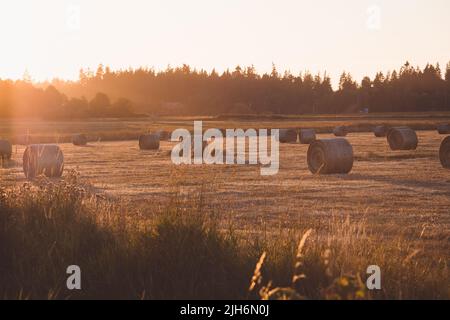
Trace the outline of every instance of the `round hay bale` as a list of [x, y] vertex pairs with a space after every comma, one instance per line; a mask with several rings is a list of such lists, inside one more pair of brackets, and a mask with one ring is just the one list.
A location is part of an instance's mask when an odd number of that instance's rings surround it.
[[437, 130], [439, 134], [450, 134], [450, 124], [442, 124], [437, 127]]
[[387, 134], [387, 139], [391, 150], [415, 150], [418, 145], [418, 138], [416, 132], [412, 129], [408, 127], [396, 127], [390, 129]]
[[3, 160], [7, 160], [11, 159], [12, 151], [12, 144], [7, 140], [0, 140], [0, 159]]
[[299, 132], [299, 139], [300, 143], [305, 144], [310, 144], [314, 141], [316, 140], [316, 134], [314, 129], [300, 129]]
[[450, 136], [447, 136], [442, 142], [440, 146], [439, 155], [440, 161], [443, 167], [449, 169], [450, 169]]
[[297, 142], [297, 131], [294, 129], [279, 129], [279, 141], [280, 143], [284, 143]]
[[333, 129], [333, 134], [336, 136], [341, 137], [346, 136], [349, 132], [347, 127], [343, 126], [338, 126]]
[[72, 136], [72, 141], [73, 145], [78, 146], [85, 146], [87, 144], [88, 140], [86, 135], [84, 134], [77, 134]]
[[160, 143], [160, 136], [157, 134], [144, 134], [146, 135], [141, 135], [139, 138], [139, 146], [141, 150], [155, 150], [159, 149]]
[[326, 174], [349, 173], [353, 166], [353, 149], [350, 143], [345, 139], [327, 139], [317, 140], [311, 143], [307, 152], [307, 161], [309, 170], [314, 174]]
[[380, 126], [376, 126], [373, 131], [376, 138], [377, 137], [386, 137], [387, 133], [388, 133], [389, 129], [387, 126], [381, 125]]
[[33, 179], [37, 176], [42, 174], [48, 177], [59, 177], [62, 175], [64, 167], [64, 156], [59, 146], [52, 144], [35, 144], [27, 146], [23, 155], [23, 167], [24, 173], [27, 179]]

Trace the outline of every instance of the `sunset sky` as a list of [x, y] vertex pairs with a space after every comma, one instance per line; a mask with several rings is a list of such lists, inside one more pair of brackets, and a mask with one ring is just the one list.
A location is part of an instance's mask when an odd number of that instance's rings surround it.
[[348, 0], [344, 1], [258, 0], [67, 0], [2, 0], [0, 4], [0, 78], [21, 79], [26, 69], [35, 81], [53, 78], [77, 79], [80, 67], [95, 69], [100, 62], [114, 69], [144, 66], [165, 69], [167, 65], [177, 66], [185, 63], [198, 68], [223, 70], [229, 67], [254, 65], [259, 73], [270, 71], [273, 61], [280, 71], [288, 69], [294, 74], [308, 69], [313, 73], [327, 71], [331, 76], [335, 85], [342, 70], [350, 71], [358, 81], [366, 74], [372, 77], [376, 71], [397, 68], [407, 60], [422, 67], [428, 62], [439, 62], [443, 68], [450, 59], [450, 0]]

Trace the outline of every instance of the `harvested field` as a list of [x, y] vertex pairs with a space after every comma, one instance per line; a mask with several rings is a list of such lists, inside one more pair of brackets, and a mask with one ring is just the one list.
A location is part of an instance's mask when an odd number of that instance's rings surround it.
[[[261, 177], [259, 165], [173, 165], [169, 154], [176, 142], [161, 141], [159, 150], [140, 150], [138, 140], [89, 142], [86, 146], [74, 146], [70, 141], [59, 144], [64, 154], [65, 170], [62, 179], [52, 178], [53, 184], [39, 180], [31, 182], [39, 191], [30, 192], [30, 187], [22, 171], [22, 156], [25, 146], [14, 145], [12, 159], [2, 164], [0, 171], [3, 205], [9, 214], [24, 212], [22, 217], [34, 216], [36, 210], [46, 217], [47, 210], [59, 212], [47, 238], [41, 249], [31, 249], [11, 232], [11, 236], [24, 256], [16, 262], [19, 271], [27, 265], [25, 252], [33, 251], [36, 256], [49, 251], [53, 243], [69, 244], [62, 235], [83, 239], [87, 236], [76, 232], [92, 233], [79, 227], [71, 227], [73, 222], [66, 212], [83, 216], [89, 212], [100, 221], [88, 228], [106, 227], [106, 233], [115, 232], [116, 243], [105, 242], [105, 250], [114, 252], [109, 263], [114, 266], [107, 277], [117, 279], [122, 272], [116, 258], [123, 258], [123, 252], [134, 252], [129, 258], [130, 272], [136, 276], [135, 280], [127, 278], [109, 288], [109, 282], [98, 278], [92, 269], [84, 272], [96, 282], [94, 291], [82, 291], [84, 297], [136, 297], [147, 291], [147, 298], [249, 297], [245, 292], [256, 261], [263, 251], [269, 252], [264, 275], [280, 286], [288, 285], [292, 270], [292, 259], [299, 236], [309, 228], [314, 229], [312, 238], [307, 244], [308, 255], [305, 272], [309, 277], [304, 284], [304, 295], [313, 298], [327, 298], [327, 292], [337, 278], [345, 274], [365, 276], [367, 265], [378, 264], [385, 273], [385, 290], [369, 294], [364, 298], [430, 298], [437, 299], [448, 298], [448, 267], [450, 247], [450, 171], [442, 167], [439, 158], [439, 147], [443, 137], [436, 130], [418, 131], [419, 147], [412, 151], [391, 151], [386, 138], [375, 138], [372, 132], [351, 133], [345, 138], [353, 145], [354, 159], [353, 169], [349, 174], [313, 175], [308, 169], [306, 158], [308, 145], [297, 143], [280, 144], [280, 167], [277, 175]], [[218, 227], [230, 250], [210, 250], [211, 240], [185, 240], [185, 236], [205, 227], [207, 221]], [[59, 288], [59, 282], [48, 282], [45, 277], [56, 268], [48, 259], [38, 266], [44, 278], [36, 280], [37, 285], [25, 289], [32, 298], [45, 297], [47, 292], [36, 291], [34, 287]], [[167, 282], [198, 283], [196, 273], [204, 277], [206, 271], [210, 273], [206, 287], [186, 293], [172, 288]], [[152, 234], [161, 251], [170, 253], [168, 259], [154, 264], [155, 257], [162, 257], [158, 252], [149, 253], [145, 244], [131, 240]], [[77, 259], [95, 261], [94, 270], [105, 268], [101, 252], [85, 255], [85, 249], [79, 249], [81, 254]], [[236, 280], [223, 287], [216, 284], [217, 270], [225, 270]], [[204, 245], [206, 261], [216, 258], [215, 268], [198, 263], [196, 247]], [[331, 249], [333, 265], [331, 276], [322, 269], [323, 254]], [[30, 238], [39, 237], [46, 224], [36, 229], [23, 225]], [[79, 244], [89, 248], [103, 238], [97, 234], [93, 239]], [[142, 277], [161, 277], [161, 284], [141, 282]], [[6, 296], [16, 297], [21, 288], [16, 282], [11, 292], [3, 291]], [[79, 185], [88, 198], [74, 203]], [[192, 267], [189, 272], [178, 261], [185, 258]], [[317, 139], [334, 138], [332, 134], [318, 133]], [[61, 256], [61, 264], [66, 265], [72, 257]], [[8, 279], [23, 279], [13, 272]], [[68, 297], [69, 293], [62, 291], [58, 298]], [[130, 286], [131, 291], [123, 292], [123, 286]], [[178, 250], [182, 243], [190, 249]], [[248, 127], [257, 127], [256, 123], [247, 123]], [[74, 171], [78, 177], [72, 186]], [[198, 215], [206, 217], [201, 220], [196, 220]]]
[[19, 120], [12, 121], [6, 120], [0, 120], [0, 137], [9, 139], [14, 143], [23, 143], [28, 135], [31, 143], [63, 143], [72, 141], [72, 135], [82, 132], [86, 134], [90, 141], [112, 141], [138, 139], [139, 135], [160, 130], [172, 131], [177, 128], [185, 128], [191, 131], [194, 120], [202, 120], [204, 128], [309, 128], [314, 129], [318, 133], [331, 133], [336, 126], [342, 125], [348, 127], [351, 132], [373, 132], [373, 128], [378, 125], [385, 125], [390, 127], [399, 126], [408, 126], [416, 130], [436, 130], [439, 124], [450, 122], [450, 113], [412, 113], [394, 114], [344, 115], [330, 115], [324, 116], [313, 115], [291, 116], [254, 116], [247, 120], [244, 116], [192, 117], [153, 118], [129, 119], [85, 119], [70, 121], [53, 121]]
[[[438, 151], [442, 137], [434, 131], [419, 131], [419, 147], [414, 151], [390, 151], [386, 139], [375, 139], [372, 133], [351, 133], [347, 138], [353, 146], [355, 157], [354, 167], [349, 175], [314, 176], [308, 170], [306, 160], [307, 145], [295, 144], [280, 144], [280, 172], [274, 176], [260, 176], [259, 166], [249, 165], [172, 165], [169, 153], [174, 143], [162, 141], [160, 151], [141, 151], [137, 141], [91, 143], [86, 147], [75, 147], [70, 143], [60, 145], [65, 157], [65, 170], [73, 169], [79, 172], [81, 179], [92, 183], [96, 191], [110, 196], [132, 201], [136, 204], [166, 206], [178, 190], [183, 195], [203, 192], [205, 205], [227, 220], [231, 219], [241, 231], [268, 228], [291, 227], [297, 223], [309, 222], [313, 225], [324, 225], [332, 215], [344, 216], [348, 215], [353, 219], [367, 219], [371, 227], [384, 233], [386, 237], [396, 234], [400, 227], [409, 229], [411, 239], [419, 241], [426, 239], [438, 247], [449, 249], [450, 225], [450, 171], [443, 169], [439, 161]], [[25, 182], [21, 162], [24, 147], [15, 145], [12, 158], [15, 163], [12, 167], [1, 169], [2, 185], [19, 184]], [[332, 138], [331, 134], [319, 134], [318, 138]]]

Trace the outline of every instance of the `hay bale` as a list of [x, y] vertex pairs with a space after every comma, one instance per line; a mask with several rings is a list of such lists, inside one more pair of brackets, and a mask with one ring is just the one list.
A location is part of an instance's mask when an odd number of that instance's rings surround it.
[[35, 144], [27, 146], [23, 155], [23, 167], [24, 173], [28, 180], [42, 174], [48, 177], [59, 177], [62, 175], [64, 167], [64, 156], [59, 146], [52, 144]]
[[12, 144], [7, 140], [0, 140], [0, 159], [3, 160], [7, 160], [11, 159], [12, 151]]
[[442, 124], [437, 127], [437, 130], [439, 134], [450, 134], [450, 124]]
[[155, 150], [159, 149], [160, 143], [160, 136], [157, 134], [144, 134], [146, 135], [141, 135], [139, 138], [139, 146], [141, 150]]
[[338, 126], [333, 129], [333, 133], [335, 136], [342, 137], [347, 135], [348, 133], [349, 132], [347, 127], [343, 126]]
[[415, 150], [418, 145], [418, 138], [416, 132], [412, 129], [408, 127], [396, 127], [390, 129], [387, 134], [387, 139], [391, 150]]
[[314, 129], [300, 129], [299, 132], [299, 139], [300, 143], [305, 144], [310, 144], [314, 141], [316, 140], [316, 134]]
[[380, 126], [376, 126], [373, 131], [376, 138], [377, 137], [386, 137], [387, 133], [388, 133], [389, 129], [387, 126], [381, 125]]
[[87, 144], [88, 140], [86, 135], [84, 134], [77, 134], [72, 136], [72, 141], [73, 145], [78, 146], [85, 146]]
[[449, 169], [450, 169], [450, 136], [447, 136], [442, 142], [440, 146], [439, 155], [440, 161], [443, 167]]
[[279, 129], [279, 141], [280, 143], [284, 143], [297, 142], [297, 131], [294, 129]]
[[311, 143], [307, 152], [307, 161], [309, 170], [314, 174], [325, 174], [348, 173], [350, 172], [353, 166], [353, 149], [350, 143], [345, 139], [335, 138], [333, 139], [327, 139], [317, 140]]

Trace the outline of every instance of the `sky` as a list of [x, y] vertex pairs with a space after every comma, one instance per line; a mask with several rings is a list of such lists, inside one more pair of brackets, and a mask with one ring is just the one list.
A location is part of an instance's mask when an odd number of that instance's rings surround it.
[[229, 68], [253, 65], [259, 73], [270, 72], [273, 62], [280, 72], [288, 70], [295, 74], [307, 70], [314, 74], [327, 71], [335, 86], [342, 71], [350, 72], [359, 82], [365, 74], [373, 78], [376, 72], [397, 69], [407, 60], [423, 68], [427, 62], [440, 63], [442, 68], [450, 61], [450, 1], [444, 0], [212, 0], [2, 0], [0, 4], [0, 78], [21, 79], [26, 71], [34, 81], [44, 81], [56, 77], [64, 79], [77, 79], [80, 68], [95, 70], [98, 64], [109, 65], [113, 70], [144, 66], [161, 70], [167, 67], [188, 64], [199, 69], [223, 71]]

